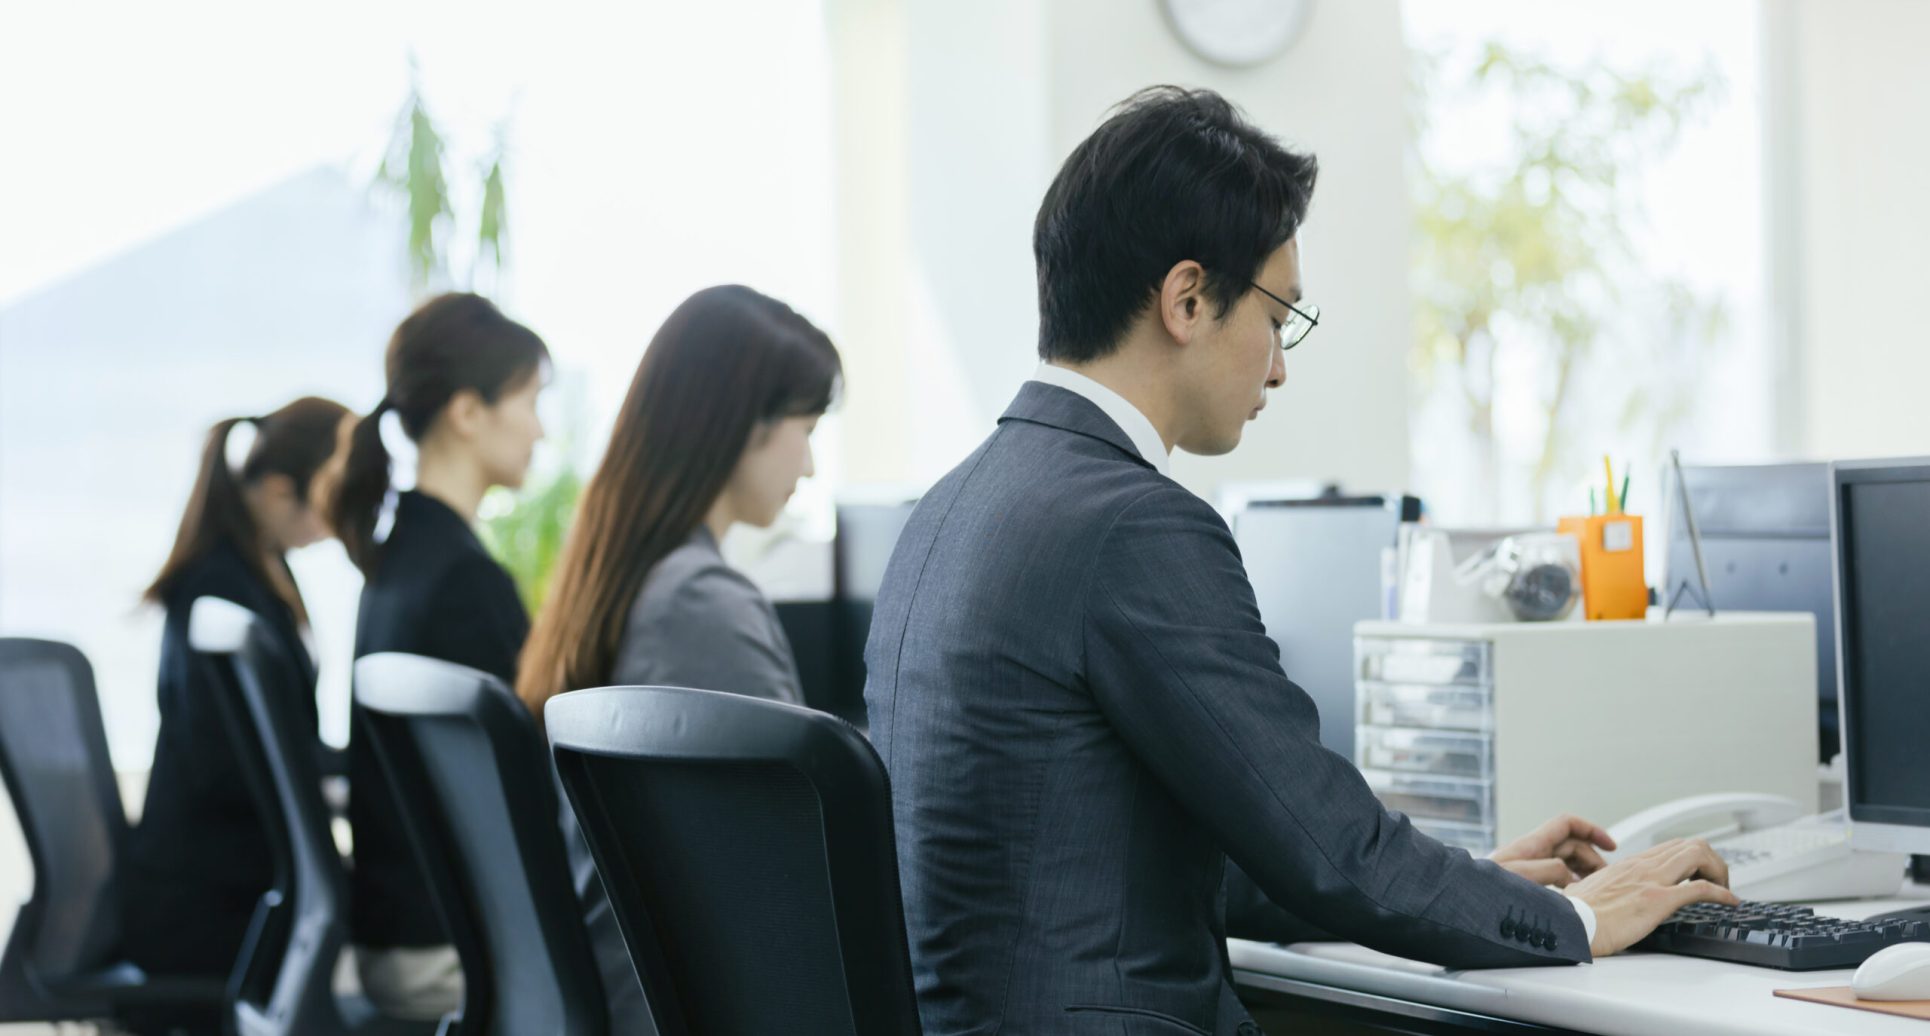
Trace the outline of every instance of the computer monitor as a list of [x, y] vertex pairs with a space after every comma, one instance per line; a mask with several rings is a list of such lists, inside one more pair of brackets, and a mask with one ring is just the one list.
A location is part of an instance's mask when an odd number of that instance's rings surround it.
[[1382, 551], [1395, 545], [1399, 523], [1420, 518], [1420, 501], [1406, 496], [1324, 496], [1301, 499], [1252, 500], [1234, 516], [1233, 529], [1266, 630], [1279, 646], [1285, 673], [1313, 698], [1319, 714], [1321, 744], [1351, 760], [1355, 758], [1355, 686], [1353, 628], [1357, 621], [1383, 618]]
[[863, 658], [874, 605], [893, 552], [916, 503], [914, 499], [897, 498], [871, 501], [843, 501], [836, 506], [836, 531], [833, 550], [834, 592], [837, 620], [835, 673], [840, 689], [828, 710], [862, 725], [864, 713], [863, 690], [867, 674]]
[[1840, 462], [1834, 467], [1831, 515], [1837, 557], [1835, 593], [1842, 723], [1846, 761], [1845, 802], [1850, 817], [1852, 845], [1861, 850], [1930, 854], [1930, 520], [1930, 459]]
[[[1832, 758], [1839, 749], [1834, 607], [1831, 586], [1830, 465], [1826, 463], [1788, 463], [1768, 465], [1681, 467], [1682, 485], [1693, 513], [1709, 581], [1710, 605], [1717, 610], [1809, 612], [1815, 615], [1820, 762]], [[1690, 531], [1679, 502], [1670, 509], [1663, 599], [1671, 598], [1684, 579], [1697, 586], [1697, 571]]]

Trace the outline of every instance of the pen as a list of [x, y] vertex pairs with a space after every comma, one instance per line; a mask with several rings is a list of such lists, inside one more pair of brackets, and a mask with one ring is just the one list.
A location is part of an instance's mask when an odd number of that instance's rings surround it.
[[1604, 454], [1603, 458], [1604, 472], [1606, 477], [1605, 492], [1605, 501], [1606, 513], [1611, 514], [1618, 513], [1620, 509], [1616, 493], [1612, 470], [1612, 465], [1608, 455]]
[[1626, 511], [1627, 498], [1630, 482], [1631, 464], [1625, 464], [1624, 477], [1622, 482], [1616, 510], [1621, 511]]

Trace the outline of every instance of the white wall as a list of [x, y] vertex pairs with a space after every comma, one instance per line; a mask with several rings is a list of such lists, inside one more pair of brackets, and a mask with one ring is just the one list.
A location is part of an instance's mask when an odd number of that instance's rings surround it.
[[1315, 4], [1306, 33], [1285, 56], [1256, 69], [1218, 69], [1190, 55], [1173, 35], [1154, 1], [1055, 0], [1052, 9], [1052, 152], [1055, 163], [1096, 125], [1107, 107], [1142, 86], [1165, 82], [1216, 89], [1243, 107], [1252, 119], [1290, 145], [1316, 153], [1322, 172], [1301, 242], [1306, 296], [1323, 308], [1322, 326], [1287, 361], [1288, 380], [1233, 454], [1213, 459], [1182, 456], [1174, 465], [1177, 478], [1205, 494], [1225, 480], [1336, 478], [1360, 489], [1401, 489], [1407, 477], [1407, 388], [1405, 358], [1412, 333], [1407, 279], [1410, 218], [1403, 174], [1405, 45], [1397, 0], [1328, 0]]
[[1924, 389], [1930, 377], [1930, 194], [1923, 183], [1930, 166], [1930, 79], [1920, 42], [1930, 35], [1930, 4], [1915, 0], [1835, 0], [1790, 5], [1798, 169], [1793, 194], [1798, 204], [1793, 291], [1799, 293], [1799, 335], [1795, 368], [1803, 453], [1825, 458], [1930, 454], [1930, 409]]
[[833, 56], [833, 107], [837, 141], [840, 345], [848, 374], [843, 436], [847, 482], [929, 484], [978, 443], [1033, 364], [1034, 314], [1029, 222], [1053, 170], [1047, 136], [1044, 9], [1032, 0], [991, 0], [970, 4], [896, 0], [831, 0], [826, 6]]
[[1039, 199], [1066, 153], [1120, 100], [1147, 84], [1172, 83], [1220, 89], [1283, 141], [1318, 153], [1324, 170], [1303, 240], [1306, 290], [1327, 315], [1313, 338], [1289, 358], [1289, 381], [1234, 455], [1215, 459], [1181, 457], [1177, 477], [1210, 498], [1225, 480], [1339, 478], [1360, 488], [1401, 488], [1407, 473], [1405, 354], [1411, 331], [1406, 279], [1409, 218], [1402, 167], [1404, 46], [1397, 0], [1317, 3], [1306, 34], [1288, 54], [1260, 69], [1217, 69], [1191, 56], [1173, 37], [1154, 0], [1000, 0], [968, 6], [915, 0], [836, 0], [829, 4], [838, 125], [841, 343], [852, 372], [845, 416], [846, 472], [855, 481], [929, 482], [980, 441], [1035, 363], [1036, 303], [1029, 235]]

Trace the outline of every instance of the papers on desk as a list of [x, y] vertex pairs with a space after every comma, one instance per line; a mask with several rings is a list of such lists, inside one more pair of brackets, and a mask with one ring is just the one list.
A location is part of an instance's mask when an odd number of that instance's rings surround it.
[[1850, 986], [1774, 989], [1774, 996], [1834, 1006], [1845, 1007], [1930, 1021], [1930, 1001], [1883, 1001], [1858, 999]]

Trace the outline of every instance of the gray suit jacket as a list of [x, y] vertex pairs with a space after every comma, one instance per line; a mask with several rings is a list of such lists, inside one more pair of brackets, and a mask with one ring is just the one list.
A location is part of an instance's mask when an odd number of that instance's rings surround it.
[[1215, 510], [1140, 459], [1126, 435], [1085, 398], [1033, 382], [1024, 386], [990, 438], [921, 500], [897, 546], [878, 597], [867, 650], [869, 731], [891, 775], [896, 836], [915, 979], [926, 1034], [1234, 1035], [1250, 1022], [1228, 985], [1221, 889], [1227, 854], [1277, 903], [1329, 931], [1394, 954], [1461, 968], [1587, 961], [1585, 930], [1563, 897], [1417, 833], [1404, 816], [1385, 811], [1350, 763], [1320, 746], [1313, 701], [1282, 672], [1276, 643], [1266, 635], [1234, 540]]
[[684, 544], [666, 555], [652, 568], [631, 609], [611, 677], [612, 685], [659, 685], [723, 691], [802, 704], [802, 694], [792, 650], [772, 604], [750, 580], [725, 562], [710, 531], [701, 524]]

